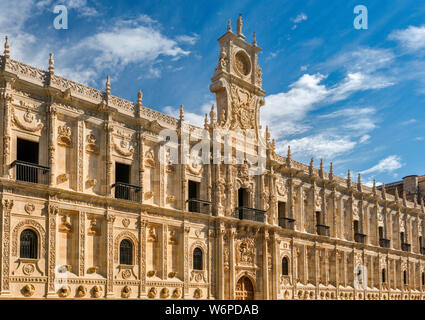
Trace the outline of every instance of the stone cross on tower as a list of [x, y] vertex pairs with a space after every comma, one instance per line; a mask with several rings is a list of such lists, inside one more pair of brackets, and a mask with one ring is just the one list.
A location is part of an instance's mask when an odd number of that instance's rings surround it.
[[256, 40], [251, 44], [244, 40], [246, 38], [242, 33], [242, 18], [240, 15], [237, 22], [236, 34], [232, 32], [230, 25], [227, 26], [227, 31], [218, 41], [220, 45], [220, 54], [218, 64], [213, 77], [210, 87], [210, 91], [216, 94], [218, 120], [217, 125], [223, 128], [232, 130], [236, 129], [240, 129], [244, 130], [251, 129], [255, 130], [257, 137], [259, 137], [261, 128], [259, 124], [260, 107], [264, 104], [264, 97], [265, 93], [262, 89], [261, 68], [257, 65], [258, 52], [262, 49], [257, 46]]

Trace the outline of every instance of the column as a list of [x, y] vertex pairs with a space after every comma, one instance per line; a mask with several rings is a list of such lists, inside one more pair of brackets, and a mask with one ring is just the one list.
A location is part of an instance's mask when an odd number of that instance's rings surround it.
[[165, 223], [162, 226], [162, 252], [161, 250], [162, 259], [161, 259], [163, 263], [162, 266], [162, 278], [163, 280], [167, 280], [168, 276], [168, 270], [167, 272], [168, 266], [168, 227]]
[[[111, 123], [110, 125], [109, 119], [107, 119], [105, 123], [105, 145], [106, 177], [106, 181], [105, 192], [107, 197], [111, 197], [112, 195], [111, 190], [112, 192], [112, 168], [113, 164], [112, 157], [112, 150], [113, 140], [112, 142], [113, 137], [112, 133], [113, 129]], [[111, 116], [107, 115], [108, 118]]]
[[47, 223], [47, 231], [48, 229], [47, 236], [48, 234], [47, 251], [48, 255], [47, 262], [48, 267], [47, 274], [47, 297], [52, 296], [56, 296], [54, 281], [55, 279], [56, 257], [56, 236], [57, 216], [59, 212], [58, 206], [54, 204], [49, 204], [48, 208]]
[[188, 240], [188, 236], [190, 231], [190, 227], [186, 225], [184, 225], [184, 252], [184, 291], [183, 298], [188, 298], [189, 292], [189, 270], [188, 259], [189, 255]]
[[138, 172], [139, 176], [138, 178], [140, 190], [140, 202], [143, 202], [144, 194], [144, 187], [143, 183], [144, 175], [144, 140], [141, 126], [139, 126], [138, 131], [139, 129], [138, 136], [138, 152], [139, 150], [138, 157], [138, 161], [139, 167]]
[[229, 231], [229, 250], [230, 248], [229, 255], [229, 266], [230, 276], [229, 278], [230, 282], [229, 286], [230, 290], [230, 300], [236, 299], [235, 298], [235, 284], [236, 286], [235, 279], [235, 257], [234, 238], [236, 233], [236, 229], [232, 226], [230, 230]]
[[115, 220], [115, 215], [111, 214], [107, 211], [105, 216], [107, 225], [106, 236], [106, 253], [107, 251], [106, 260], [107, 278], [106, 293], [106, 297], [111, 297], [114, 295], [113, 288], [113, 273], [114, 269], [113, 256], [113, 224]]
[[[273, 232], [271, 236], [272, 244], [272, 276], [272, 299], [275, 300], [277, 299], [279, 292], [280, 285], [279, 267], [278, 269], [280, 255], [279, 252], [279, 247], [280, 241], [278, 240], [275, 232]], [[291, 246], [292, 251], [290, 263], [294, 266], [294, 246], [292, 241]], [[292, 284], [294, 285], [296, 279], [294, 275], [294, 267], [291, 268], [292, 276]]]
[[49, 185], [52, 186], [56, 185], [56, 150], [57, 140], [56, 142], [57, 135], [55, 134], [56, 130], [56, 126], [57, 112], [56, 108], [52, 105], [47, 107], [47, 111], [49, 123], [49, 134], [48, 143], [49, 141], [48, 148], [48, 165], [50, 169]]
[[2, 254], [0, 255], [2, 270], [0, 273], [1, 286], [0, 291], [0, 296], [10, 295], [10, 285], [9, 281], [10, 267], [10, 222], [11, 212], [14, 203], [13, 200], [8, 199], [4, 199], [1, 201], [2, 209], [2, 213], [1, 222], [2, 222], [0, 226], [1, 230], [1, 250]]
[[268, 275], [269, 271], [268, 270], [268, 243], [267, 243], [269, 236], [269, 235], [266, 229], [265, 231], [264, 229], [262, 243], [263, 241], [263, 277], [263, 299], [268, 301], [269, 297], [269, 279]]
[[79, 260], [78, 276], [83, 277], [85, 274], [85, 241], [86, 233], [85, 226], [86, 216], [85, 212], [80, 211], [79, 214], [79, 226], [78, 230], [79, 234], [78, 242], [79, 254]]
[[140, 282], [139, 289], [139, 296], [137, 297], [141, 298], [145, 296], [146, 294], [146, 228], [148, 221], [142, 216], [140, 216], [139, 233], [139, 278]]
[[216, 251], [217, 257], [217, 269], [218, 273], [217, 284], [217, 295], [218, 299], [222, 300], [225, 298], [224, 291], [224, 235], [226, 231], [223, 223], [220, 223], [217, 227], [217, 247], [218, 247]]
[[[12, 95], [6, 92], [2, 95], [3, 100], [4, 110], [3, 116], [4, 114], [3, 127], [3, 178], [9, 178], [9, 173], [11, 153], [10, 151], [11, 147], [11, 111]], [[5, 87], [10, 87], [11, 83], [7, 82]]]

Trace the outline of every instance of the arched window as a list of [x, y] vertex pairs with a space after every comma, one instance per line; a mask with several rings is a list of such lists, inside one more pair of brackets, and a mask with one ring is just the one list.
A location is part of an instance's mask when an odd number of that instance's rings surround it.
[[120, 246], [120, 264], [125, 265], [132, 265], [133, 263], [133, 248], [132, 244], [129, 240], [125, 239], [121, 241]]
[[282, 275], [289, 275], [289, 261], [287, 257], [283, 257], [282, 262]]
[[23, 230], [20, 236], [20, 257], [22, 258], [37, 259], [38, 238], [36, 233], [32, 230], [30, 229], [27, 229]]
[[201, 249], [199, 248], [195, 248], [193, 252], [193, 269], [196, 270], [203, 270], [203, 253]]
[[405, 269], [403, 272], [403, 282], [406, 286], [407, 282], [407, 272]]
[[382, 283], [385, 283], [386, 281], [386, 273], [385, 269], [382, 269]]

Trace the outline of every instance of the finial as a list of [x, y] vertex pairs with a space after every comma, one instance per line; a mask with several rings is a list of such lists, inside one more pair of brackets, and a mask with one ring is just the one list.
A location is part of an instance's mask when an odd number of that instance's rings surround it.
[[184, 122], [184, 113], [183, 104], [181, 104], [180, 107], [180, 122]]
[[314, 162], [314, 157], [312, 157], [310, 161], [310, 167], [313, 168]]
[[383, 199], [386, 199], [386, 191], [385, 184], [383, 184], [381, 190], [381, 194]]
[[139, 90], [137, 96], [137, 103], [140, 107], [142, 105], [142, 101], [143, 95], [141, 90]]
[[361, 181], [361, 175], [362, 174], [358, 173], [358, 183], [360, 186], [362, 182]]
[[376, 181], [374, 178], [373, 183], [372, 191], [374, 195], [375, 193], [376, 195]]
[[415, 195], [413, 199], [414, 203], [414, 207], [417, 208], [418, 204], [417, 200], [417, 196]]
[[287, 158], [290, 159], [291, 159], [291, 149], [290, 145], [288, 145]]
[[240, 14], [238, 19], [237, 22], [237, 36], [243, 39], [247, 38], [243, 35], [242, 30], [243, 24], [242, 15]]
[[106, 91], [105, 89], [106, 94], [109, 94], [107, 95], [111, 94], [110, 78], [109, 75], [107, 75], [106, 84], [105, 83], [106, 87]]
[[268, 125], [266, 125], [265, 136], [266, 142], [269, 142], [270, 138], [270, 134], [269, 130]]
[[9, 45], [8, 36], [6, 36], [5, 39], [4, 50], [4, 54], [5, 58], [10, 58], [10, 54]]
[[48, 67], [49, 73], [53, 74], [54, 72], [54, 64], [53, 53], [50, 53], [49, 56], [49, 69]]
[[406, 205], [407, 200], [406, 195], [406, 193], [404, 189], [402, 193], [403, 204]]
[[272, 139], [272, 149], [274, 153], [275, 150], [275, 139]]
[[253, 46], [257, 46], [256, 35], [255, 31], [253, 34], [253, 39], [252, 44]]
[[320, 170], [323, 171], [323, 160], [321, 157], [320, 162]]
[[227, 32], [232, 32], [231, 21], [229, 18], [227, 25]]
[[349, 169], [348, 168], [347, 179], [347, 187], [350, 188], [351, 188], [351, 173]]
[[397, 188], [396, 186], [395, 191], [395, 201], [398, 202], [399, 200], [398, 186]]
[[215, 105], [213, 104], [212, 103], [210, 114], [210, 120], [211, 124], [215, 123], [216, 121]]
[[333, 178], [333, 164], [331, 161], [330, 163], [329, 178], [331, 181]]
[[207, 129], [208, 129], [209, 124], [208, 123], [208, 115], [209, 114], [205, 113], [204, 124], [204, 128]]
[[309, 166], [309, 172], [310, 176], [312, 176], [314, 172], [314, 159], [312, 156]]

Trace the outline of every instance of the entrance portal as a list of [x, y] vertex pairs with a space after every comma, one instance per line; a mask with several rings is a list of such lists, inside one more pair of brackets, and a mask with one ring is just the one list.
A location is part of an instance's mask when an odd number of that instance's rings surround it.
[[248, 277], [244, 276], [239, 279], [239, 280], [236, 285], [236, 290], [235, 295], [236, 293], [236, 300], [253, 300], [254, 298], [254, 290], [253, 285], [251, 281]]

